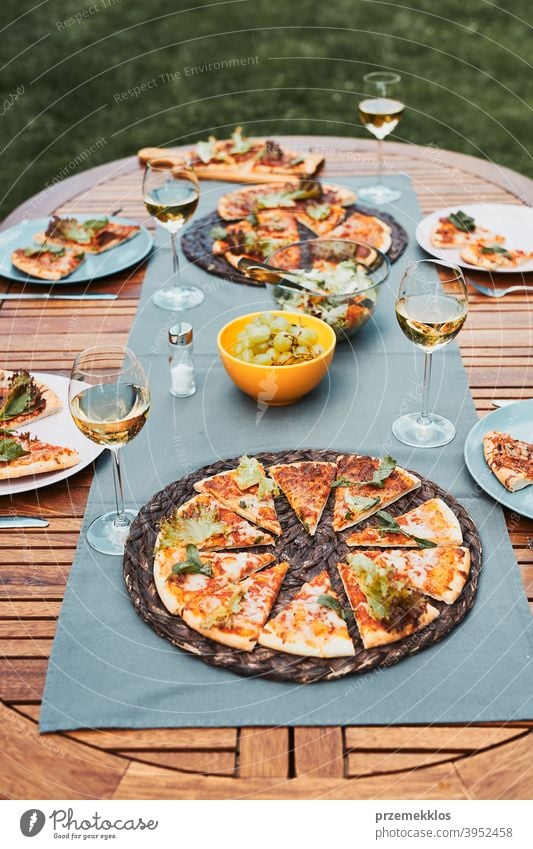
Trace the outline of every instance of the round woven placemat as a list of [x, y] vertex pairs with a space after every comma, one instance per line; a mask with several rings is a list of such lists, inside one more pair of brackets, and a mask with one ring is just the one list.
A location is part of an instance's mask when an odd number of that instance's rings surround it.
[[[239, 284], [265, 287], [265, 283], [258, 283], [232, 267], [223, 256], [213, 254], [212, 249], [214, 240], [210, 234], [214, 226], [225, 226], [229, 223], [221, 219], [216, 210], [195, 222], [183, 235], [181, 241], [181, 247], [187, 259], [210, 273]], [[408, 242], [408, 235], [404, 228], [390, 214], [368, 207], [355, 204], [345, 208], [348, 214], [356, 212], [377, 217], [390, 226], [392, 242], [387, 255], [391, 262], [396, 262], [406, 249]], [[297, 223], [301, 241], [317, 238], [316, 234], [309, 230], [303, 224]]]
[[[132, 525], [124, 554], [123, 572], [127, 589], [137, 612], [155, 631], [176, 646], [197, 656], [206, 663], [228, 669], [239, 674], [302, 683], [336, 679], [354, 673], [363, 673], [377, 666], [386, 667], [442, 639], [461, 621], [473, 605], [481, 566], [481, 544], [475, 525], [464, 508], [446, 492], [428, 479], [421, 478], [423, 485], [388, 508], [392, 514], [398, 515], [433, 497], [441, 497], [459, 518], [465, 543], [471, 553], [471, 568], [468, 581], [458, 600], [452, 606], [431, 600], [442, 612], [438, 618], [421, 631], [391, 645], [365, 650], [353, 619], [349, 619], [348, 626], [355, 645], [355, 657], [333, 659], [300, 658], [258, 646], [251, 652], [243, 652], [216, 643], [190, 629], [180, 617], [170, 615], [160, 600], [153, 581], [153, 553], [160, 519], [172, 513], [176, 508], [195, 494], [194, 483], [203, 478], [235, 467], [239, 460], [235, 458], [207, 466], [168, 486], [152, 498], [140, 511]], [[333, 496], [329, 501], [314, 537], [309, 537], [283, 495], [276, 499], [276, 507], [283, 532], [275, 547], [277, 560], [288, 560], [290, 566], [271, 615], [275, 614], [288, 603], [299, 588], [325, 567], [344, 606], [349, 606], [335, 565], [350, 551], [343, 541], [344, 534], [336, 534], [331, 527]], [[339, 452], [317, 450], [289, 450], [254, 455], [266, 466], [308, 460], [335, 460]], [[253, 551], [273, 551], [272, 547], [263, 547]]]

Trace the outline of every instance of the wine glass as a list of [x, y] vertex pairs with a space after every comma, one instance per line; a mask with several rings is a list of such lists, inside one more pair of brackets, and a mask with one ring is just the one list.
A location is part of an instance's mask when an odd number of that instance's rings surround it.
[[358, 197], [365, 202], [380, 205], [393, 202], [401, 197], [401, 192], [385, 186], [382, 181], [383, 163], [383, 139], [397, 127], [406, 105], [398, 98], [401, 79], [399, 74], [386, 72], [372, 72], [363, 77], [365, 97], [359, 102], [358, 109], [360, 122], [378, 139], [378, 180], [377, 184], [364, 187], [358, 191]]
[[91, 441], [108, 447], [112, 451], [116, 510], [104, 514], [93, 521], [87, 531], [88, 542], [95, 550], [105, 554], [122, 554], [131, 522], [137, 513], [124, 509], [123, 493], [119, 452], [121, 447], [132, 440], [144, 426], [150, 407], [150, 395], [147, 378], [140, 362], [132, 351], [117, 345], [104, 345], [87, 349], [77, 355], [72, 368], [69, 385], [69, 406], [73, 420], [82, 433]]
[[435, 260], [420, 260], [409, 265], [402, 276], [396, 302], [396, 316], [404, 335], [425, 353], [422, 401], [422, 412], [403, 415], [393, 423], [392, 432], [397, 439], [407, 445], [424, 448], [431, 448], [445, 445], [455, 437], [456, 427], [444, 417], [428, 412], [432, 353], [448, 344], [458, 333], [464, 324], [468, 311], [467, 289], [464, 277], [460, 268]]
[[204, 293], [197, 287], [182, 285], [180, 277], [179, 260], [176, 242], [176, 235], [193, 215], [198, 205], [200, 193], [199, 182], [193, 170], [185, 159], [174, 157], [170, 159], [155, 159], [147, 163], [143, 181], [143, 197], [146, 208], [171, 235], [173, 266], [173, 280], [171, 285], [163, 287], [154, 294], [152, 300], [155, 305], [162, 309], [173, 311], [182, 311], [199, 305], [204, 299]]

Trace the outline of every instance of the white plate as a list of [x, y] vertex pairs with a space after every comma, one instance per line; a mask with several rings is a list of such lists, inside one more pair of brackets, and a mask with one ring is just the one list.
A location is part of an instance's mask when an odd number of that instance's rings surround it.
[[[446, 217], [451, 213], [460, 209], [475, 219], [476, 223], [492, 232], [506, 237], [505, 247], [533, 252], [533, 208], [521, 205], [493, 204], [476, 204], [462, 205], [440, 209], [421, 220], [416, 229], [416, 238], [420, 246], [434, 257], [462, 267], [478, 271], [485, 270], [465, 262], [460, 257], [460, 250], [455, 248], [444, 249], [435, 247], [431, 244], [430, 235], [441, 217]], [[513, 269], [501, 269], [496, 273], [524, 273], [533, 271], [533, 259]]]
[[[33, 490], [54, 484], [71, 476], [82, 470], [95, 460], [105, 448], [94, 443], [84, 437], [71, 418], [68, 403], [68, 391], [69, 379], [59, 375], [31, 372], [36, 380], [49, 386], [60, 398], [63, 406], [60, 412], [37, 421], [27, 426], [22, 426], [17, 430], [26, 431], [51, 444], [68, 447], [77, 450], [80, 456], [80, 461], [76, 466], [56, 472], [47, 473], [38, 475], [29, 475], [21, 478], [0, 481], [0, 495], [11, 495]], [[86, 385], [80, 382], [80, 390]]]
[[490, 413], [478, 421], [470, 431], [465, 441], [464, 456], [469, 472], [476, 481], [490, 496], [512, 511], [533, 519], [533, 486], [526, 487], [513, 493], [508, 491], [499, 481], [489, 468], [484, 458], [483, 449], [483, 436], [493, 430], [510, 434], [514, 438], [531, 443], [533, 431], [533, 399], [504, 406]]

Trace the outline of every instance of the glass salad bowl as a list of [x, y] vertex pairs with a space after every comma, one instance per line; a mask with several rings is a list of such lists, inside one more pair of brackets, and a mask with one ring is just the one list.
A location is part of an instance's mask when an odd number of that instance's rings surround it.
[[332, 327], [338, 340], [353, 336], [374, 314], [378, 301], [380, 288], [389, 275], [390, 261], [382, 251], [363, 243], [340, 239], [317, 238], [292, 244], [278, 249], [268, 257], [268, 265], [291, 272], [286, 279], [274, 284], [273, 295], [279, 307], [284, 310], [308, 314], [321, 319]]

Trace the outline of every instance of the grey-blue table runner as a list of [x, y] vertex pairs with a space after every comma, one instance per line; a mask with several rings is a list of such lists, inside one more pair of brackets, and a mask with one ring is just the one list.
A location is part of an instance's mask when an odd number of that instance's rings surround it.
[[[389, 668], [330, 682], [303, 685], [240, 677], [231, 672], [209, 666], [158, 637], [135, 612], [123, 584], [121, 558], [99, 555], [86, 544], [85, 531], [91, 520], [114, 504], [110, 460], [104, 455], [98, 463], [52, 649], [39, 723], [42, 732], [87, 727], [191, 727], [448, 723], [533, 719], [532, 621], [501, 509], [471, 479], [462, 460], [465, 437], [477, 419], [459, 352], [454, 344], [434, 356], [432, 406], [457, 424], [456, 440], [441, 449], [417, 450], [399, 444], [390, 433], [394, 418], [420, 406], [422, 359], [401, 333], [394, 316], [394, 299], [401, 272], [409, 260], [421, 257], [413, 234], [421, 212], [407, 176], [385, 178], [403, 191], [401, 200], [387, 208], [409, 232], [409, 249], [393, 268], [375, 316], [351, 341], [339, 344], [327, 379], [312, 393], [295, 406], [261, 409], [230, 382], [216, 354], [216, 333], [231, 317], [273, 305], [269, 291], [226, 282], [182, 261], [184, 279], [205, 289], [205, 303], [183, 316], [194, 324], [198, 393], [183, 401], [170, 396], [166, 341], [168, 327], [177, 319], [151, 305], [150, 296], [170, 276], [171, 260], [168, 244], [162, 237], [149, 264], [129, 344], [141, 358], [149, 374], [153, 408], [144, 431], [124, 450], [123, 460], [128, 506], [138, 509], [166, 484], [216, 459], [264, 450], [327, 448], [376, 454], [391, 453], [402, 466], [416, 470], [446, 489], [465, 506], [478, 526], [483, 546], [483, 567], [474, 609], [445, 639]], [[235, 185], [204, 182], [198, 216], [211, 211], [220, 195]], [[369, 180], [343, 176], [341, 182], [356, 190]]]

